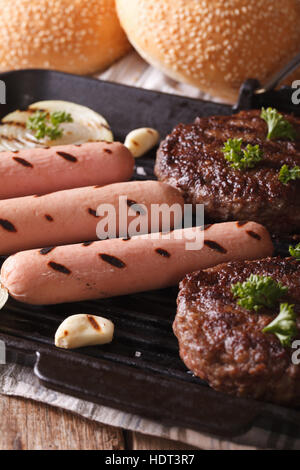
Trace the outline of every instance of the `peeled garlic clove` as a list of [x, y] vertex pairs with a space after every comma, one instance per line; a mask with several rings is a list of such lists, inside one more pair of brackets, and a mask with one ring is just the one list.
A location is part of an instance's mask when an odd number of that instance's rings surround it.
[[85, 314], [77, 314], [69, 317], [62, 322], [55, 335], [55, 346], [60, 348], [71, 349], [94, 345], [99, 345], [109, 343], [112, 341], [114, 332], [114, 325], [110, 320], [97, 316]]
[[141, 129], [136, 129], [130, 132], [126, 137], [124, 145], [131, 151], [132, 155], [136, 158], [140, 157], [145, 154], [155, 146], [158, 144], [160, 138], [159, 134], [155, 129], [149, 128], [139, 128]]

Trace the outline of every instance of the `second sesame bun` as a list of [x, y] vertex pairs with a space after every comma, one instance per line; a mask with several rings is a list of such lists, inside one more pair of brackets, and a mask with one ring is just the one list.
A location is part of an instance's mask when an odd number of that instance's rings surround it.
[[263, 83], [277, 71], [298, 52], [300, 35], [300, 9], [298, 0], [287, 0], [280, 2], [273, 0], [176, 0], [116, 0], [117, 10], [122, 25], [131, 43], [146, 61], [157, 67], [174, 79], [194, 85], [203, 91], [229, 102], [234, 102], [237, 98], [240, 86], [246, 78], [257, 78]]
[[116, 13], [114, 0], [0, 0], [1, 23], [0, 34], [0, 71], [28, 68], [37, 68], [54, 69], [71, 73], [90, 74], [104, 68], [120, 57], [129, 50], [130, 46], [125, 34], [121, 27]]

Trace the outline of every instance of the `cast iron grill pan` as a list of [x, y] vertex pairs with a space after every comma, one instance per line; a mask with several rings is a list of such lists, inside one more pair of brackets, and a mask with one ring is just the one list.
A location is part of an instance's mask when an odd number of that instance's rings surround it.
[[[163, 424], [193, 429], [226, 437], [235, 436], [247, 431], [254, 425], [273, 430], [285, 428], [285, 432], [293, 437], [299, 435], [300, 425], [300, 413], [296, 410], [256, 401], [231, 397], [216, 392], [190, 373], [179, 358], [177, 341], [172, 332], [172, 324], [176, 310], [177, 287], [110, 299], [45, 307], [23, 305], [11, 299], [0, 313], [0, 338], [6, 342], [8, 360], [22, 364], [32, 366], [41, 383], [48, 387], [71, 395], [159, 421]], [[112, 126], [116, 139], [123, 141], [128, 132], [137, 127], [147, 126], [157, 128], [163, 138], [178, 122], [191, 122], [198, 116], [233, 113], [230, 106], [143, 90], [61, 73], [37, 70], [30, 70], [0, 74], [0, 79], [5, 81], [7, 88], [7, 105], [1, 105], [1, 117], [17, 108], [25, 108], [34, 101], [57, 99], [72, 101], [90, 107], [104, 115]], [[65, 317], [76, 313], [88, 313], [107, 317], [115, 323], [115, 338], [111, 344], [72, 351], [59, 350], [52, 345], [56, 329]], [[145, 158], [138, 159], [135, 179], [154, 179], [153, 171], [155, 150]], [[285, 254], [289, 240], [275, 240], [278, 252]], [[276, 96], [280, 102], [285, 89], [274, 96], [272, 105], [276, 107]], [[260, 95], [258, 106], [263, 105]]]

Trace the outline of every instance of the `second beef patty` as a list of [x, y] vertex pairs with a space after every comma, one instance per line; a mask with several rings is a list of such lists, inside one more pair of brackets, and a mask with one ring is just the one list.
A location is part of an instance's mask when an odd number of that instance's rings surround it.
[[[256, 261], [232, 262], [202, 271], [187, 275], [180, 285], [177, 314], [174, 323], [174, 331], [179, 343], [180, 355], [186, 366], [198, 376], [207, 381], [216, 390], [238, 396], [255, 398], [279, 403], [300, 405], [300, 366], [292, 363], [293, 348], [283, 346], [274, 334], [261, 332], [279, 313], [279, 304], [273, 309], [263, 308], [257, 312], [247, 310], [239, 306], [231, 291], [231, 285], [239, 282], [243, 282], [252, 274], [268, 276], [288, 287], [288, 293], [282, 300], [293, 305], [297, 317], [297, 327], [300, 332], [300, 262], [291, 258], [267, 258]], [[299, 333], [296, 339], [300, 338]]]

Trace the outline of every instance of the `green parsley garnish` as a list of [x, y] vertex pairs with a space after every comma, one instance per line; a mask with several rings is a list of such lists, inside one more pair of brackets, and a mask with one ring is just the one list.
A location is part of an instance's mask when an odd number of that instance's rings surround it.
[[263, 329], [263, 333], [273, 333], [280, 341], [283, 346], [287, 347], [291, 346], [292, 339], [296, 336], [298, 332], [296, 324], [296, 315], [294, 311], [294, 306], [287, 303], [281, 303], [280, 306], [280, 312], [276, 318], [268, 325]]
[[291, 168], [289, 168], [286, 164], [282, 166], [278, 177], [279, 181], [284, 184], [288, 184], [290, 182], [288, 181], [300, 179], [300, 168], [299, 166], [295, 166]]
[[295, 259], [300, 260], [300, 243], [298, 243], [295, 247], [291, 246], [289, 247], [289, 251], [292, 257], [297, 258]]
[[63, 136], [63, 130], [59, 127], [61, 123], [69, 122], [73, 122], [73, 118], [70, 114], [63, 111], [56, 111], [50, 114], [46, 112], [42, 111], [37, 111], [27, 120], [27, 129], [34, 131], [35, 137], [39, 140], [48, 137], [52, 140], [55, 140]]
[[296, 131], [292, 125], [275, 109], [270, 107], [268, 109], [262, 108], [261, 117], [264, 121], [265, 120], [268, 126], [268, 132], [267, 139], [270, 140], [285, 138], [289, 140], [295, 140], [296, 136]]
[[231, 167], [237, 169], [242, 170], [250, 168], [254, 168], [262, 159], [262, 152], [259, 147], [259, 145], [251, 146], [253, 145], [248, 144], [245, 149], [241, 149], [242, 143], [242, 138], [234, 139], [230, 139], [226, 142], [224, 144], [222, 151], [226, 160], [231, 163]]
[[239, 298], [237, 304], [244, 308], [250, 310], [255, 310], [256, 312], [263, 307], [272, 308], [280, 298], [288, 292], [288, 288], [275, 281], [270, 277], [251, 274], [249, 278], [245, 282], [241, 283], [239, 282], [231, 286], [231, 290], [235, 298]]

